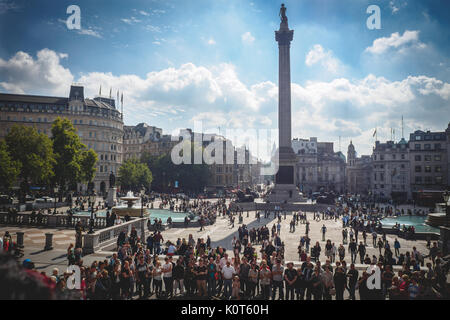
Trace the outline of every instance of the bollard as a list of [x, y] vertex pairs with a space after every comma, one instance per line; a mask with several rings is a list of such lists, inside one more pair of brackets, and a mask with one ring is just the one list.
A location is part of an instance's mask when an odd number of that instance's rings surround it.
[[53, 234], [51, 233], [46, 233], [45, 235], [46, 239], [45, 242], [45, 246], [44, 250], [50, 250], [54, 249], [52, 247], [52, 242]]
[[24, 244], [24, 232], [16, 232], [17, 238], [17, 242], [16, 240], [17, 245], [19, 248], [23, 248], [24, 247], [23, 242]]

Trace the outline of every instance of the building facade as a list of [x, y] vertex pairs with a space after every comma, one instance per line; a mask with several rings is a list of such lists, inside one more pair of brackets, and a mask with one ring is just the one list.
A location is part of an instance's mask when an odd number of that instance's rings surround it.
[[94, 150], [98, 155], [97, 169], [94, 180], [90, 186], [81, 184], [77, 186], [77, 190], [83, 192], [89, 189], [102, 193], [108, 192], [109, 184], [109, 176], [111, 172], [116, 174], [122, 162], [123, 124], [123, 116], [116, 108], [114, 99], [99, 97], [88, 99], [84, 97], [84, 87], [72, 85], [68, 97], [54, 97], [14, 94], [0, 94], [0, 139], [5, 137], [13, 125], [25, 125], [35, 127], [39, 133], [43, 133], [51, 137], [51, 127], [54, 120], [58, 117], [67, 118], [73, 123], [82, 142], [89, 148]]
[[144, 151], [146, 151], [153, 155], [160, 155], [159, 150], [154, 150], [160, 148], [150, 148], [153, 144], [157, 146], [161, 143], [162, 135], [162, 129], [149, 125], [145, 123], [141, 123], [135, 126], [124, 126], [123, 149], [124, 147], [123, 153], [124, 161], [132, 158], [139, 159]]
[[363, 196], [368, 196], [371, 189], [372, 162], [371, 156], [364, 155], [360, 157], [358, 157], [354, 146], [351, 140], [348, 149], [347, 154], [346, 177], [346, 193], [365, 195]]
[[345, 156], [339, 152], [334, 152], [334, 145], [330, 142], [318, 142], [316, 137], [311, 137], [309, 140], [305, 139], [296, 139], [292, 140], [292, 147], [296, 155], [297, 160], [296, 164], [297, 168], [296, 173], [295, 182], [300, 191], [306, 195], [309, 195], [314, 192], [325, 191], [327, 192], [332, 191], [338, 193], [343, 193], [345, 189]]
[[443, 132], [426, 132], [418, 130], [410, 134], [409, 148], [411, 164], [411, 186], [413, 194], [425, 190], [434, 191], [442, 191], [447, 189], [449, 184], [448, 168], [449, 164], [448, 144], [449, 128]]
[[411, 181], [410, 168], [410, 149], [407, 142], [403, 138], [397, 143], [390, 141], [383, 143], [377, 141], [373, 149], [372, 160], [372, 194], [375, 199], [392, 199], [398, 201], [403, 201], [411, 199], [411, 190], [410, 185]]

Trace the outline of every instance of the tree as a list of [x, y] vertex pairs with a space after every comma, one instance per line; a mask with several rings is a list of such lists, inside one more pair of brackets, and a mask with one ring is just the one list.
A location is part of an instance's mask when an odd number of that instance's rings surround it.
[[0, 142], [0, 186], [6, 190], [8, 190], [17, 179], [20, 173], [21, 165], [18, 161], [14, 161], [11, 157], [6, 143], [3, 139]]
[[96, 164], [98, 160], [98, 157], [95, 151], [91, 149], [87, 150], [83, 150], [81, 154], [81, 182], [88, 183], [92, 182], [95, 176], [96, 168]]
[[139, 191], [141, 188], [141, 186], [148, 188], [152, 182], [153, 178], [152, 173], [148, 167], [143, 163], [136, 159], [129, 159], [123, 163], [119, 169], [119, 176], [118, 180], [121, 186], [122, 190], [127, 190]]
[[72, 123], [66, 118], [63, 119], [59, 117], [53, 122], [51, 130], [52, 134], [53, 151], [55, 155], [55, 163], [54, 168], [55, 176], [54, 183], [59, 186], [60, 199], [67, 186], [74, 185], [80, 182], [91, 182], [95, 174], [97, 158], [95, 151], [86, 149], [88, 148], [82, 143]]
[[38, 133], [36, 129], [32, 127], [20, 125], [14, 125], [11, 129], [5, 139], [11, 158], [18, 162], [21, 167], [19, 177], [21, 180], [21, 202], [25, 201], [25, 195], [29, 190], [30, 183], [39, 184], [48, 184], [54, 175], [53, 166], [55, 162], [51, 141], [44, 133]]

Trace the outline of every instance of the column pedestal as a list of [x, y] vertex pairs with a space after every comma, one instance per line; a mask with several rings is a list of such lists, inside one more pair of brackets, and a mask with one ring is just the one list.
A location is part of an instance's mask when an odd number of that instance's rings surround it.
[[117, 188], [115, 187], [111, 188], [109, 188], [107, 198], [107, 203], [108, 207], [113, 207], [115, 202], [116, 202], [117, 198], [116, 196], [116, 192]]

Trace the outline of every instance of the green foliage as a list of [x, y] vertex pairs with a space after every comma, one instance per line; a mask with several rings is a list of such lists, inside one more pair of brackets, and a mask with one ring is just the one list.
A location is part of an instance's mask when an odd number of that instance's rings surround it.
[[30, 183], [39, 184], [48, 184], [54, 175], [53, 166], [55, 162], [51, 141], [44, 133], [38, 133], [36, 129], [32, 127], [20, 125], [14, 125], [11, 129], [5, 139], [11, 158], [15, 160], [21, 168], [19, 176], [22, 180], [21, 184], [23, 193], [28, 192], [29, 185]]
[[146, 188], [148, 188], [152, 182], [153, 178], [152, 173], [148, 167], [143, 163], [136, 159], [129, 159], [123, 163], [119, 169], [119, 176], [118, 180], [121, 186], [122, 190], [128, 190], [139, 191], [143, 185]]
[[6, 190], [8, 190], [16, 180], [20, 173], [21, 165], [18, 161], [14, 161], [11, 157], [7, 146], [5, 141], [1, 139], [0, 144], [0, 186]]
[[96, 168], [96, 164], [98, 160], [98, 159], [97, 155], [95, 151], [91, 149], [87, 150], [83, 150], [81, 153], [81, 182], [89, 183], [92, 182], [95, 176]]
[[54, 166], [55, 177], [54, 181], [60, 188], [61, 194], [67, 185], [73, 185], [79, 182], [91, 182], [95, 174], [97, 158], [95, 151], [87, 149], [77, 134], [75, 128], [67, 118], [62, 119], [58, 117], [52, 124], [52, 135], [53, 149], [56, 162]]

